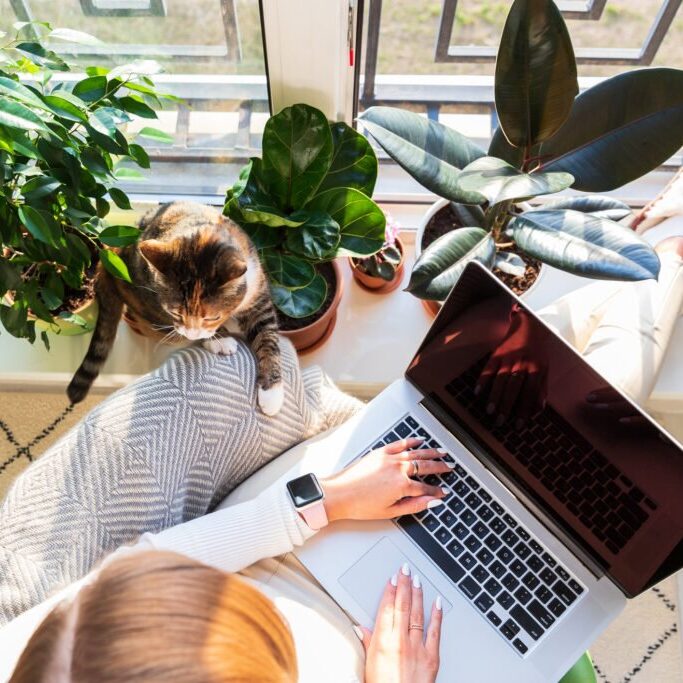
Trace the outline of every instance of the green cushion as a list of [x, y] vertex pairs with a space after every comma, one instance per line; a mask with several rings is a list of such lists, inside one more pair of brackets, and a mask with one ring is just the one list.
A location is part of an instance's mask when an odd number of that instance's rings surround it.
[[562, 678], [560, 683], [597, 683], [597, 680], [595, 672], [589, 653], [587, 651]]

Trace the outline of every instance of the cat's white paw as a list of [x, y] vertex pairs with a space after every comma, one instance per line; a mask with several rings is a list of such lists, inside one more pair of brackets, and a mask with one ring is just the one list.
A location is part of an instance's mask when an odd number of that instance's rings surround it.
[[232, 355], [239, 349], [239, 342], [233, 337], [227, 337], [213, 338], [205, 340], [203, 343], [203, 347], [213, 353], [221, 355]]
[[281, 382], [268, 389], [258, 388], [258, 403], [263, 413], [268, 416], [275, 416], [280, 410], [284, 402], [284, 388], [282, 382]]

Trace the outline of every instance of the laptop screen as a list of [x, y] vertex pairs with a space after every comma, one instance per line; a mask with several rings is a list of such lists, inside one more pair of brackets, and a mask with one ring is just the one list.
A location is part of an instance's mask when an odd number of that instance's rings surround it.
[[627, 595], [635, 595], [683, 565], [683, 451], [616, 390], [554, 332], [526, 309], [497, 279], [476, 263], [466, 268], [409, 367], [405, 377], [451, 418], [458, 431], [475, 444], [474, 454], [496, 466], [598, 563]]

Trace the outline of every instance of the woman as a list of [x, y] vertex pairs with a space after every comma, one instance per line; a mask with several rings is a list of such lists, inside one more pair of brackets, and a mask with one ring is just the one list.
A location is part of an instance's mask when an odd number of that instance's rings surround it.
[[[151, 683], [162, 682], [205, 683], [236, 681], [348, 681], [432, 683], [437, 675], [442, 606], [438, 597], [425, 624], [420, 580], [406, 565], [387, 581], [373, 633], [354, 625], [291, 554], [282, 556], [315, 534], [296, 511], [283, 484], [273, 485], [252, 501], [221, 510], [156, 534], [145, 534], [135, 546], [120, 548], [97, 570], [53, 598], [23, 614], [0, 634], [3, 654], [11, 660], [24, 646], [10, 683]], [[452, 466], [438, 450], [421, 448], [421, 439], [409, 439], [378, 449], [331, 478], [321, 481], [328, 521], [386, 519], [441, 505], [442, 489], [410, 478], [413, 460], [420, 458], [420, 471], [425, 474], [446, 473]]]

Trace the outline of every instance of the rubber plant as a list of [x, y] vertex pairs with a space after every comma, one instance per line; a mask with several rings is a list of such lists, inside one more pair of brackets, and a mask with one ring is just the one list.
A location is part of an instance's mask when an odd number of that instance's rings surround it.
[[660, 262], [651, 248], [631, 230], [617, 222], [630, 213], [626, 205], [614, 199], [593, 194], [572, 196], [549, 201], [540, 208], [531, 208], [522, 201], [571, 188], [592, 194], [616, 189], [659, 166], [683, 145], [683, 71], [666, 68], [636, 70], [610, 78], [579, 94], [574, 50], [564, 21], [553, 0], [514, 0], [507, 18], [497, 57], [495, 73], [495, 104], [500, 124], [487, 152], [454, 130], [405, 110], [374, 106], [361, 115], [362, 123], [389, 155], [427, 189], [449, 200], [462, 227], [440, 237], [425, 249], [414, 266], [408, 290], [420, 298], [444, 300], [467, 262], [473, 259], [508, 272], [524, 264], [516, 253], [504, 252], [511, 247], [562, 270], [592, 278], [634, 280], [657, 278]]
[[227, 193], [224, 212], [246, 230], [256, 246], [269, 279], [274, 303], [281, 313], [292, 318], [304, 318], [319, 312], [327, 296], [327, 283], [317, 269], [321, 264], [343, 256], [362, 258], [374, 254], [384, 245], [385, 215], [371, 198], [377, 175], [377, 158], [366, 138], [341, 121], [330, 124], [322, 112], [308, 104], [296, 104], [269, 118], [264, 129], [261, 158], [252, 158], [242, 171], [237, 182]]
[[[85, 69], [85, 74], [69, 80], [57, 77], [71, 68], [51, 47], [60, 42], [93, 44], [101, 42], [92, 36], [67, 29], [53, 29], [44, 22], [15, 23], [13, 36], [2, 34], [0, 52], [0, 303], [0, 320], [9, 334], [35, 341], [38, 332], [49, 349], [48, 330], [59, 332], [64, 322], [87, 330], [87, 321], [66, 306], [68, 296], [83, 287], [97, 260], [116, 277], [130, 279], [125, 265], [112, 248], [132, 243], [139, 237], [137, 228], [127, 225], [108, 225], [105, 219], [112, 202], [121, 209], [131, 209], [128, 196], [117, 186], [120, 181], [142, 177], [126, 161], [146, 169], [150, 161], [144, 149], [123, 134], [121, 127], [135, 116], [150, 119], [157, 117], [150, 105], [159, 105], [160, 95], [147, 75], [148, 65], [138, 63], [109, 70], [95, 66]], [[161, 140], [169, 137], [154, 128], [143, 128], [139, 134]]]

